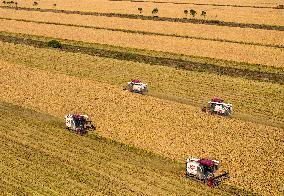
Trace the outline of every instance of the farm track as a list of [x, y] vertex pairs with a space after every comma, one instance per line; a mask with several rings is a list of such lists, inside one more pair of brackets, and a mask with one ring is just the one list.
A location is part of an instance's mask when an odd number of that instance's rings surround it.
[[47, 12], [60, 13], [71, 14], [90, 15], [97, 16], [116, 17], [123, 18], [136, 19], [147, 20], [162, 21], [177, 22], [184, 23], [201, 24], [210, 25], [225, 26], [232, 27], [247, 28], [260, 29], [269, 30], [284, 31], [284, 26], [274, 25], [258, 24], [242, 23], [232, 22], [228, 22], [217, 20], [212, 20], [192, 19], [174, 18], [166, 17], [162, 17], [146, 16], [134, 14], [127, 14], [111, 13], [89, 12], [76, 11], [68, 10], [43, 9], [38, 8], [16, 7], [0, 6], [0, 8], [5, 9], [12, 9], [19, 10], [32, 11]]
[[68, 26], [84, 28], [93, 29], [103, 30], [120, 32], [136, 34], [149, 35], [163, 36], [170, 37], [174, 37], [188, 39], [202, 40], [218, 42], [234, 43], [235, 44], [248, 45], [259, 46], [275, 48], [284, 48], [284, 45], [267, 44], [251, 42], [238, 41], [222, 39], [212, 38], [199, 37], [195, 36], [191, 36], [172, 34], [161, 33], [153, 32], [143, 31], [124, 29], [111, 28], [92, 26], [86, 25], [66, 24], [67, 23], [50, 22], [38, 21], [22, 19], [17, 19], [2, 17], [0, 17], [0, 19], [4, 20], [13, 21], [17, 21], [30, 23], [45, 24], [55, 25], [62, 26]]
[[[105, 49], [101, 49], [90, 47], [82, 46], [67, 44], [62, 44], [61, 50], [69, 52], [81, 53], [90, 55], [103, 57], [136, 62], [166, 66], [193, 71], [204, 72], [208, 72], [217, 74], [222, 75], [226, 75], [236, 77], [242, 77], [255, 80], [262, 81], [284, 84], [284, 74], [280, 73], [270, 73], [252, 70], [246, 69], [240, 69], [231, 67], [227, 67], [210, 64], [188, 61], [180, 59], [175, 59], [162, 57], [158, 57], [141, 54], [136, 54], [128, 52], [122, 51], [116, 51]], [[4, 42], [29, 45], [36, 47], [43, 48], [47, 48], [47, 42], [28, 38], [29, 39], [12, 36], [0, 35], [0, 40]]]
[[259, 8], [261, 9], [266, 8], [277, 9], [276, 7], [266, 6], [256, 6], [242, 5], [224, 4], [220, 4], [198, 3], [191, 3], [183, 2], [165, 1], [161, 1], [143, 0], [108, 0], [111, 1], [126, 1], [135, 3], [140, 2], [150, 3], [163, 4], [167, 4], [184, 5], [192, 5], [205, 6], [228, 7], [233, 7], [250, 8]]

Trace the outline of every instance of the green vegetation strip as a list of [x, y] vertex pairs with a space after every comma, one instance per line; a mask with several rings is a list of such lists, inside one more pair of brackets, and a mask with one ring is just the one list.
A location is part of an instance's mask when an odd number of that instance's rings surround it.
[[22, 19], [16, 19], [10, 18], [0, 17], [0, 19], [4, 20], [15, 21], [26, 22], [30, 23], [45, 24], [56, 25], [65, 26], [69, 26], [83, 28], [95, 29], [100, 30], [115, 31], [120, 32], [137, 34], [148, 35], [162, 36], [171, 37], [175, 37], [187, 39], [203, 40], [219, 42], [223, 42], [230, 43], [246, 45], [251, 45], [267, 47], [278, 48], [284, 48], [284, 46], [282, 45], [266, 44], [251, 42], [236, 41], [223, 39], [208, 38], [192, 36], [181, 35], [173, 34], [158, 33], [154, 32], [142, 31], [125, 29], [121, 29], [109, 28], [92, 26], [84, 25], [68, 24], [64, 23], [50, 22], [38, 21]]
[[45, 9], [36, 8], [18, 7], [0, 6], [0, 8], [5, 9], [13, 9], [18, 10], [33, 11], [46, 12], [61, 13], [70, 14], [91, 15], [97, 16], [116, 17], [122, 18], [137, 19], [145, 20], [166, 21], [175, 22], [186, 23], [201, 24], [210, 25], [225, 26], [232, 27], [247, 28], [260, 29], [271, 30], [284, 31], [284, 26], [273, 25], [259, 24], [240, 23], [215, 20], [193, 19], [176, 18], [151, 16], [146, 16], [134, 14], [128, 14], [110, 13], [88, 12], [77, 11], [67, 10]]
[[183, 2], [165, 1], [154, 1], [148, 0], [150, 1], [142, 0], [108, 0], [111, 1], [127, 1], [135, 3], [140, 2], [147, 3], [149, 2], [159, 4], [173, 4], [190, 5], [194, 5], [209, 6], [226, 7], [234, 7], [251, 8], [266, 8], [277, 9], [277, 7], [265, 6], [255, 6], [243, 5], [225, 4], [217, 4], [199, 3], [195, 3]]
[[238, 187], [224, 184], [217, 188], [211, 189], [202, 184], [189, 179], [185, 178], [184, 174], [185, 168], [183, 163], [161, 156], [145, 150], [123, 144], [119, 142], [99, 136], [95, 133], [90, 133], [86, 136], [79, 136], [64, 129], [63, 120], [37, 111], [8, 103], [0, 102], [0, 113], [6, 118], [0, 118], [0, 145], [1, 149], [0, 156], [1, 158], [0, 169], [2, 176], [0, 180], [1, 193], [15, 195], [95, 195], [99, 194], [108, 195], [150, 195], [154, 194], [167, 195], [252, 195], [252, 193]]
[[[176, 68], [194, 71], [203, 72], [208, 72], [222, 75], [226, 75], [236, 77], [242, 77], [255, 80], [262, 81], [284, 84], [284, 73], [271, 73], [254, 70], [246, 69], [241, 69], [232, 67], [220, 66], [214, 64], [210, 64], [192, 61], [174, 58], [153, 56], [125, 51], [106, 49], [108, 48], [95, 48], [91, 46], [83, 46], [72, 44], [63, 43], [61, 49], [61, 50], [71, 52], [80, 53], [97, 56], [116, 59], [151, 64], [174, 67]], [[48, 47], [47, 40], [42, 40], [31, 38], [27, 38], [0, 34], [0, 40], [4, 42], [19, 44], [23, 44], [30, 45], [35, 47], [46, 48]]]

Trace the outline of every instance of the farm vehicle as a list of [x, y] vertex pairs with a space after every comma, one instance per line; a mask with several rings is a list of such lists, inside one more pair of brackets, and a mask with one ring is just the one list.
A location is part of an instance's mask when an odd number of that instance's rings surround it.
[[216, 98], [214, 98], [209, 101], [207, 105], [202, 108], [202, 111], [211, 114], [215, 114], [223, 116], [228, 116], [232, 115], [233, 109], [232, 104], [226, 103], [225, 104], [223, 99]]
[[228, 172], [218, 173], [220, 174], [216, 175], [220, 167], [220, 161], [214, 160], [194, 158], [188, 158], [186, 162], [186, 176], [190, 178], [206, 184], [211, 188], [215, 187], [219, 185], [223, 179], [225, 179], [229, 178], [229, 176]]
[[139, 80], [135, 79], [137, 80], [133, 80], [130, 82], [128, 82], [126, 88], [123, 90], [128, 90], [129, 92], [138, 93], [143, 95], [147, 94], [148, 90], [148, 88], [147, 84], [143, 83]]
[[72, 131], [78, 134], [83, 135], [87, 133], [89, 131], [94, 130], [96, 129], [95, 125], [93, 125], [91, 120], [88, 119], [90, 118], [86, 115], [72, 114], [67, 114], [69, 115], [65, 115], [65, 122], [66, 128], [70, 131]]

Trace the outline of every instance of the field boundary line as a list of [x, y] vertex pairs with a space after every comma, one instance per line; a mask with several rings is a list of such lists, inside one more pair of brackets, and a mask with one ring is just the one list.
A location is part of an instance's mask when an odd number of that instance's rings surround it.
[[[220, 66], [213, 64], [204, 63], [191, 61], [189, 60], [177, 59], [166, 57], [160, 57], [134, 53], [123, 51], [116, 51], [108, 49], [97, 48], [89, 46], [80, 46], [71, 44], [67, 44], [63, 43], [61, 50], [64, 51], [70, 52], [87, 54], [89, 55], [128, 61], [150, 64], [172, 67], [179, 69], [185, 69], [183, 70], [202, 72], [207, 72], [220, 75], [225, 75], [233, 77], [240, 77], [259, 81], [277, 83], [284, 85], [284, 73], [271, 73], [254, 70], [236, 68], [234, 67], [228, 67]], [[49, 48], [47, 42], [28, 38], [23, 38], [15, 36], [0, 35], [0, 41], [10, 43], [19, 44], [23, 44], [32, 46], [40, 48]]]
[[80, 25], [68, 23], [49, 22], [21, 19], [16, 19], [10, 18], [0, 17], [0, 20], [17, 21], [22, 22], [33, 23], [42, 24], [46, 24], [62, 26], [69, 26], [73, 27], [86, 28], [99, 30], [103, 30], [120, 32], [136, 34], [149, 35], [159, 36], [172, 37], [187, 39], [202, 40], [206, 41], [221, 42], [237, 44], [246, 45], [251, 45], [264, 47], [279, 48], [284, 48], [284, 46], [282, 45], [267, 44], [252, 42], [247, 42], [230, 40], [213, 38], [209, 38], [192, 36], [173, 34], [168, 34], [155, 32], [141, 31], [137, 30], [121, 29], [110, 28], [93, 26], [85, 25]]
[[204, 3], [195, 3], [183, 2], [165, 1], [146, 0], [145, 0], [109, 0], [107, 1], [112, 1], [116, 2], [123, 1], [135, 3], [141, 2], [144, 3], [148, 3], [165, 4], [169, 4], [186, 5], [199, 5], [204, 6], [202, 5], [209, 6], [226, 7], [232, 7], [249, 8], [258, 8], [262, 9], [265, 8], [265, 9], [269, 8], [273, 9], [277, 9], [277, 7], [267, 6], [253, 6], [245, 5], [227, 4], [218, 4], [210, 3], [212, 4]]
[[243, 23], [229, 22], [217, 20], [192, 19], [176, 18], [164, 17], [146, 16], [134, 14], [129, 14], [111, 13], [89, 12], [80, 11], [64, 10], [48, 9], [34, 8], [22, 7], [18, 7], [0, 6], [1, 9], [9, 9], [20, 10], [31, 11], [46, 12], [61, 13], [70, 14], [89, 15], [98, 16], [113, 17], [124, 18], [133, 19], [148, 20], [161, 21], [165, 21], [183, 23], [201, 24], [208, 25], [223, 26], [234, 27], [245, 28], [260, 29], [269, 30], [284, 31], [284, 26], [273, 25], [261, 24]]

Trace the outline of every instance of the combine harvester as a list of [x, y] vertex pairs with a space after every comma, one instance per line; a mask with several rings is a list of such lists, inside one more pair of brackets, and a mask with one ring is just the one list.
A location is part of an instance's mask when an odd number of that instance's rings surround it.
[[215, 98], [214, 98], [210, 100], [207, 105], [208, 106], [203, 107], [202, 110], [204, 112], [211, 114], [215, 114], [223, 116], [231, 116], [233, 111], [233, 107], [232, 104], [226, 103], [225, 104], [223, 99]]
[[124, 89], [130, 91], [128, 92], [138, 93], [144, 95], [148, 93], [148, 88], [147, 84], [143, 83], [139, 80], [135, 79], [137, 80], [132, 80], [130, 83], [129, 81], [126, 88]]
[[66, 128], [70, 131], [72, 131], [78, 134], [82, 135], [86, 134], [89, 130], [95, 130], [96, 128], [92, 123], [92, 121], [90, 121], [88, 116], [87, 115], [71, 114], [67, 114], [69, 115], [65, 115], [65, 122]]
[[221, 183], [222, 179], [226, 179], [229, 178], [229, 174], [226, 172], [218, 174], [220, 175], [215, 175], [215, 173], [219, 170], [220, 166], [220, 161], [206, 159], [192, 158], [188, 158], [186, 162], [186, 176], [195, 180], [205, 183], [210, 187], [212, 188], [217, 186]]

